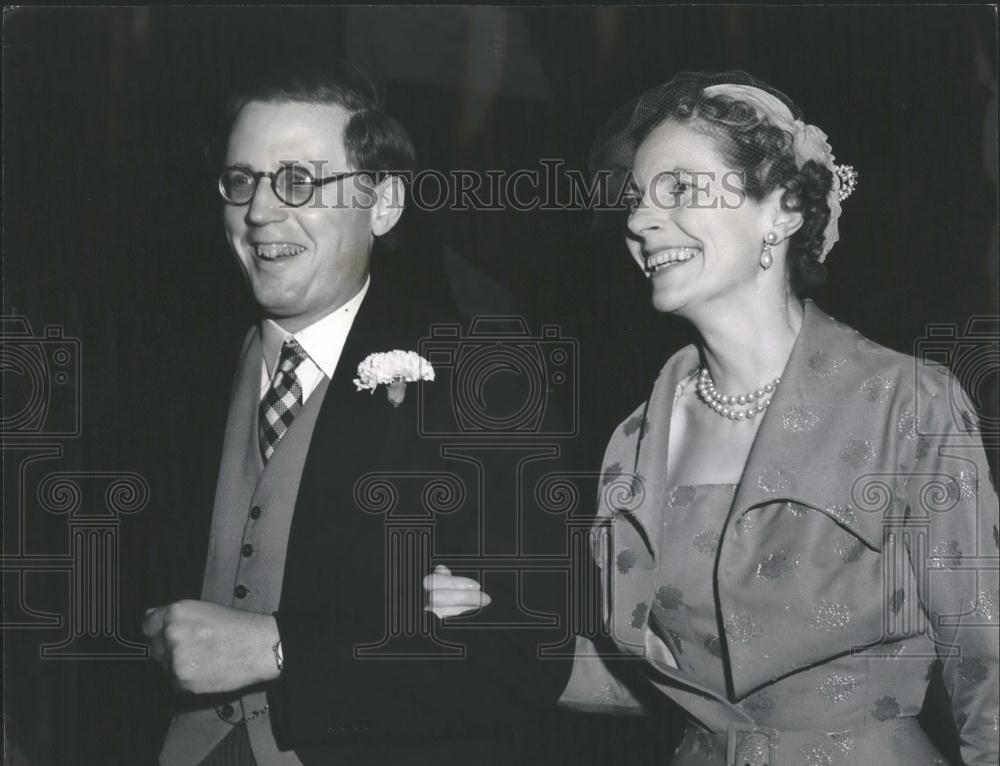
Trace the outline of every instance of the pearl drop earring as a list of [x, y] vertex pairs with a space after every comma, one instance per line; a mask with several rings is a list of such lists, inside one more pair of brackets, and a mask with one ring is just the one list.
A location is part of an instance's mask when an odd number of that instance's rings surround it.
[[765, 242], [759, 260], [760, 265], [763, 270], [769, 269], [773, 263], [772, 246], [777, 242], [777, 235], [773, 232], [769, 232], [765, 237]]

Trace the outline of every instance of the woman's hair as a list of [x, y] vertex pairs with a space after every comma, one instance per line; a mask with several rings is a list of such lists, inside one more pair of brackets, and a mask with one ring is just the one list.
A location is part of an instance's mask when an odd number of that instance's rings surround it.
[[800, 296], [825, 281], [826, 271], [820, 260], [824, 243], [824, 232], [830, 217], [829, 194], [833, 186], [833, 174], [829, 168], [811, 159], [798, 169], [793, 150], [793, 135], [770, 122], [749, 104], [725, 95], [706, 97], [701, 94], [707, 86], [725, 83], [750, 85], [766, 91], [783, 101], [797, 120], [802, 112], [787, 96], [744, 72], [736, 71], [716, 73], [682, 73], [666, 84], [650, 90], [617, 112], [605, 126], [591, 150], [591, 169], [606, 167], [627, 158], [629, 166], [636, 149], [651, 131], [666, 121], [682, 123], [712, 138], [726, 162], [743, 177], [745, 193], [757, 202], [778, 188], [786, 189], [780, 201], [784, 209], [802, 213], [803, 224], [789, 239], [787, 267], [792, 289]]

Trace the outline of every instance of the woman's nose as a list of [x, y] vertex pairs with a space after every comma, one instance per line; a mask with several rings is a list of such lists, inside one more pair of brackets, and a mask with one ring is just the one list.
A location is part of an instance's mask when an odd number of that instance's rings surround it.
[[656, 214], [659, 212], [645, 201], [632, 211], [627, 221], [627, 227], [630, 233], [636, 237], [644, 237], [649, 233], [660, 229], [660, 223]]

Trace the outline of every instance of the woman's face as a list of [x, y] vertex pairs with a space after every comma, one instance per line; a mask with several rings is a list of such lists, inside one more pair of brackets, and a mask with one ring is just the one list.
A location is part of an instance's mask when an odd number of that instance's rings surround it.
[[657, 310], [694, 318], [706, 310], [736, 310], [743, 301], [755, 299], [764, 273], [759, 264], [764, 235], [771, 230], [768, 216], [769, 204], [756, 202], [744, 194], [741, 175], [725, 163], [712, 138], [685, 125], [670, 120], [655, 128], [640, 145], [633, 161], [632, 174], [635, 187], [628, 227], [627, 242], [630, 252], [651, 283], [653, 305]]

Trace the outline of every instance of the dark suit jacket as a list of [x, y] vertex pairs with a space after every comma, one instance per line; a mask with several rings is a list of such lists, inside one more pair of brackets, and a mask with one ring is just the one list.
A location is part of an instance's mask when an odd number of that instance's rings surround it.
[[[567, 551], [563, 519], [535, 508], [532, 487], [513, 489], [520, 473], [526, 482], [556, 467], [556, 461], [540, 461], [519, 469], [524, 450], [497, 448], [493, 438], [433, 438], [419, 434], [420, 409], [437, 423], [454, 407], [449, 375], [408, 387], [404, 404], [394, 409], [381, 386], [373, 395], [353, 385], [357, 364], [370, 353], [395, 349], [417, 350], [431, 323], [458, 321], [450, 309], [418, 300], [376, 275], [356, 318], [319, 413], [302, 478], [291, 527], [278, 620], [285, 660], [283, 676], [267, 688], [272, 726], [280, 748], [293, 749], [305, 764], [366, 763], [510, 763], [531, 745], [530, 724], [552, 709], [570, 672], [568, 661], [538, 657], [540, 647], [565, 640], [566, 575], [558, 572], [523, 574], [461, 559], [486, 554], [513, 558], [520, 543], [523, 553], [558, 555]], [[447, 626], [423, 609], [421, 578], [436, 562], [478, 579], [494, 600], [490, 607]], [[520, 393], [493, 388], [490, 402], [505, 412]], [[461, 656], [439, 657], [441, 642], [462, 646]], [[431, 654], [420, 659], [385, 656], [414, 652]], [[420, 627], [434, 629], [437, 641], [420, 637]], [[375, 648], [374, 654], [358, 656], [362, 645]], [[458, 454], [443, 456], [446, 445]], [[405, 551], [413, 542], [415, 557]]]

